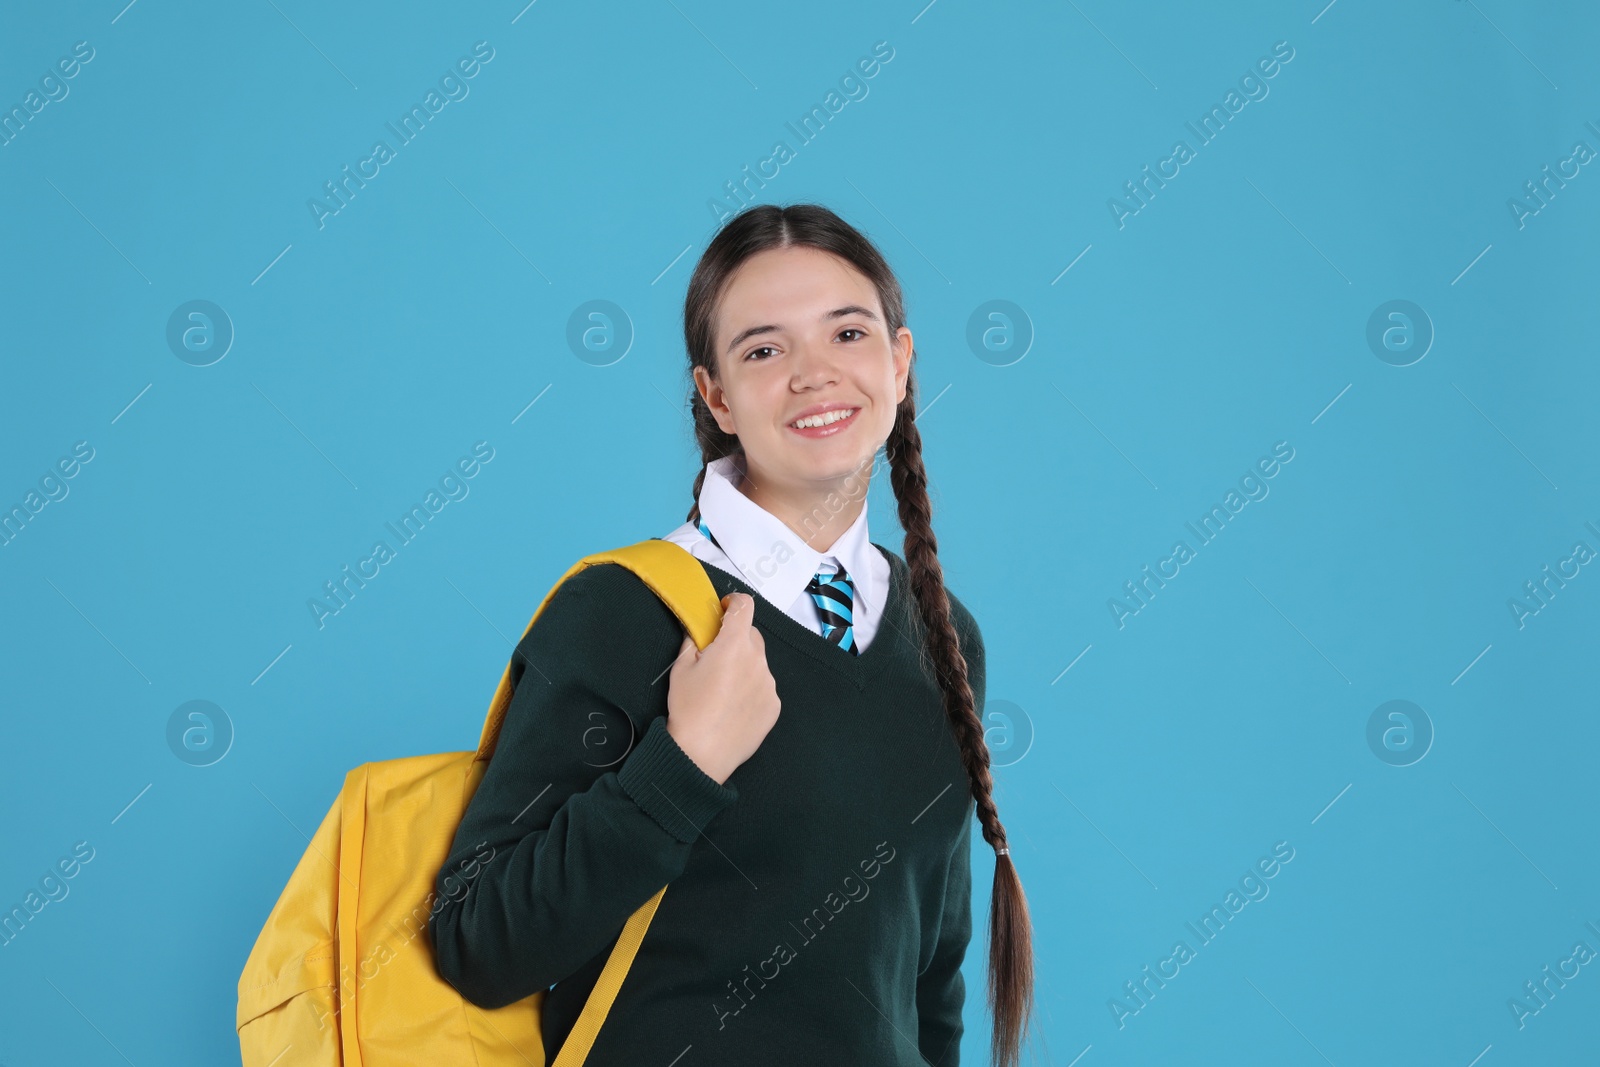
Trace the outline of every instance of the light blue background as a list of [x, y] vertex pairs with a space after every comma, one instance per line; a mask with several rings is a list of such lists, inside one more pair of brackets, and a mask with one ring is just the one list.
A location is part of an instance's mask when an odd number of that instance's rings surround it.
[[[0, 32], [0, 103], [9, 109], [80, 39], [95, 56], [0, 154], [5, 209], [0, 503], [9, 509], [80, 439], [95, 456], [0, 554], [4, 758], [0, 904], [9, 910], [77, 840], [96, 857], [0, 954], [0, 1063], [236, 1063], [235, 981], [262, 922], [350, 766], [471, 745], [513, 640], [550, 584], [580, 555], [666, 532], [685, 518], [698, 459], [684, 414], [683, 287], [718, 222], [708, 203], [782, 138], [797, 150], [760, 199], [825, 202], [877, 240], [906, 286], [942, 563], [987, 636], [990, 699], [1021, 710], [994, 728], [999, 803], [1036, 922], [1039, 1063], [1545, 1064], [1593, 1059], [1600, 1034], [1600, 965], [1590, 964], [1520, 1029], [1507, 1002], [1581, 941], [1600, 951], [1594, 672], [1600, 578], [1588, 565], [1520, 629], [1507, 602], [1581, 540], [1600, 551], [1594, 323], [1600, 173], [1588, 164], [1520, 228], [1506, 202], [1582, 142], [1600, 150], [1596, 17], [1584, 5], [1476, 0], [1270, 4], [810, 4], [786, 10], [689, 0], [632, 5], [192, 3], [13, 5]], [[481, 439], [495, 459], [320, 631], [306, 604]], [[482, 39], [495, 58], [321, 230], [306, 205]], [[1122, 629], [1107, 605], [1281, 440], [1295, 458]], [[1268, 887], [1121, 1029], [1109, 1005], [1280, 841], [1296, 850]], [[1282, 40], [1295, 58], [1123, 228], [1107, 205]], [[167, 348], [167, 318], [195, 298], [224, 307], [237, 334], [225, 359], [196, 368]], [[197, 769], [168, 749], [167, 719], [194, 698], [222, 706], [237, 734], [222, 761]], [[1424, 759], [1400, 768], [1380, 760], [1365, 738], [1373, 709], [1396, 698], [1420, 705], [1436, 734]], [[1419, 363], [1390, 366], [1365, 341], [1369, 315], [1395, 298], [1423, 307], [1437, 336]], [[578, 358], [565, 339], [572, 310], [594, 298], [619, 304], [634, 331], [630, 351], [606, 367]], [[978, 839], [963, 1063], [983, 1062], [985, 923], [992, 858]], [[880, 40], [895, 55], [810, 145], [786, 129]], [[1008, 366], [967, 346], [969, 318], [994, 298], [1022, 308], [1032, 347]], [[886, 478], [872, 488], [873, 539], [901, 549]]]

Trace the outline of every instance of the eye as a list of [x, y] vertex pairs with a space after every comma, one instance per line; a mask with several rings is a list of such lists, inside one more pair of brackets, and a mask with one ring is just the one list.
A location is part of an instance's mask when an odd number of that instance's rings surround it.
[[750, 361], [758, 352], [774, 350], [772, 346], [760, 346], [746, 354], [744, 358], [745, 361]]
[[865, 337], [866, 335], [865, 331], [854, 327], [849, 327], [841, 331], [840, 336], [849, 333], [853, 333], [857, 334], [861, 337]]

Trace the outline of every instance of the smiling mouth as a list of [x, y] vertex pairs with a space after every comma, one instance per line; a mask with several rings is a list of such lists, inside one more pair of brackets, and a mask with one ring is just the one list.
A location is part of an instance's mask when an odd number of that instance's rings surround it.
[[851, 424], [855, 415], [859, 412], [860, 408], [839, 408], [794, 421], [788, 424], [789, 428], [806, 436], [821, 436], [841, 430]]

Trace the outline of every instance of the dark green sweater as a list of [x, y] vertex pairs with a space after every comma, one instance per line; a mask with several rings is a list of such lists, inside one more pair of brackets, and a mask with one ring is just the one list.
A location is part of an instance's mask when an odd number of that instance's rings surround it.
[[[564, 583], [512, 657], [515, 691], [493, 759], [463, 818], [437, 886], [446, 904], [429, 922], [439, 973], [475, 1005], [499, 1008], [547, 988], [542, 1031], [552, 1061], [575, 1021], [628, 917], [665, 884], [667, 891], [587, 1061], [590, 1067], [865, 1064], [883, 1067], [958, 1064], [965, 988], [960, 968], [971, 936], [971, 790], [933, 678], [923, 669], [907, 563], [877, 545], [892, 565], [883, 623], [859, 657], [824, 640], [718, 567], [702, 563], [718, 594], [749, 592], [782, 707], [777, 723], [752, 757], [720, 785], [690, 760], [666, 730], [668, 676], [684, 633], [669, 609], [630, 571], [616, 563], [588, 567]], [[982, 634], [967, 608], [950, 597], [980, 715], [986, 691]], [[473, 879], [447, 886], [444, 878], [465, 861]]]

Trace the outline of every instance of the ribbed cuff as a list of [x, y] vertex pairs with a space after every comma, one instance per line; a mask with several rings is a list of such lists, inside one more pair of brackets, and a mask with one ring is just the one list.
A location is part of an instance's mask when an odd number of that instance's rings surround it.
[[651, 722], [639, 744], [625, 759], [618, 775], [620, 786], [640, 807], [679, 841], [689, 843], [695, 841], [709, 820], [737, 799], [737, 788], [718, 783], [701, 769], [678, 745], [666, 728], [668, 719], [662, 715]]

